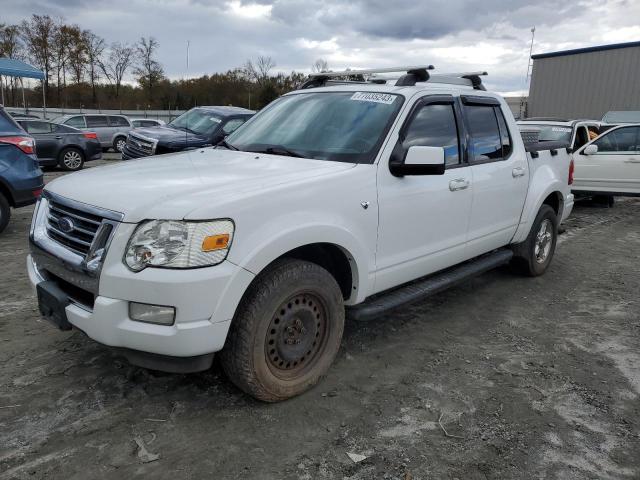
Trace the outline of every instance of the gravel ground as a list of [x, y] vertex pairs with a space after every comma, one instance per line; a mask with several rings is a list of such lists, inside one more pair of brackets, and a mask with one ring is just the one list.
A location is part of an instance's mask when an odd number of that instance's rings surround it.
[[[31, 208], [18, 210], [0, 242], [0, 479], [174, 478], [313, 479], [506, 479], [543, 478], [568, 479], [640, 479], [640, 319], [639, 315], [640, 199], [618, 201], [613, 209], [596, 208], [588, 203], [578, 205], [561, 238], [551, 269], [542, 278], [520, 278], [501, 268], [437, 296], [367, 323], [348, 322], [341, 351], [326, 379], [309, 393], [276, 405], [258, 403], [239, 392], [223, 377], [217, 365], [206, 373], [186, 375], [161, 374], [134, 367], [78, 332], [60, 332], [40, 320], [24, 267]], [[355, 464], [348, 452], [367, 457]], [[50, 172], [48, 180], [62, 173]]]

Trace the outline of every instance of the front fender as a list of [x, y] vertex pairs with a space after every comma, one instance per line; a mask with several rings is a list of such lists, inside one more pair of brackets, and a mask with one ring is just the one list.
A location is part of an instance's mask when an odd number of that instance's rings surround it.
[[232, 246], [230, 253], [229, 260], [256, 275], [275, 260], [292, 250], [307, 245], [321, 243], [333, 244], [341, 249], [345, 254], [350, 263], [354, 289], [350, 298], [346, 303], [353, 304], [363, 301], [372, 283], [369, 272], [373, 271], [371, 263], [373, 259], [369, 249], [351, 232], [346, 227], [339, 225], [301, 224], [287, 217], [286, 226], [279, 222], [272, 222], [272, 226], [264, 230], [260, 229], [251, 235], [244, 244], [253, 246], [249, 249], [240, 248], [234, 249], [237, 245]]

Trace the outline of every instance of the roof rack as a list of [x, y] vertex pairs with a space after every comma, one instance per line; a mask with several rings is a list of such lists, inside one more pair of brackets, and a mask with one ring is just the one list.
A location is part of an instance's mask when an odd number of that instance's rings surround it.
[[[483, 71], [437, 74], [432, 74], [428, 72], [435, 69], [433, 65], [395, 67], [372, 69], [323, 72], [310, 73], [308, 80], [301, 85], [300, 89], [305, 89], [321, 87], [329, 84], [361, 84], [366, 83], [385, 84], [388, 79], [375, 77], [379, 74], [405, 72], [396, 81], [395, 86], [413, 86], [418, 82], [424, 82], [431, 81], [435, 83], [443, 83], [470, 86], [478, 90], [485, 90], [480, 77], [486, 76], [487, 72]], [[354, 80], [353, 77], [359, 77], [363, 79]]]

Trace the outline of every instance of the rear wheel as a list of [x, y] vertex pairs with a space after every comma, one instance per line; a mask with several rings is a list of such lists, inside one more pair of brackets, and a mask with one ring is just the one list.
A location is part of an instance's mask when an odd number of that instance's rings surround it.
[[126, 142], [126, 137], [121, 136], [114, 138], [113, 145], [113, 149], [117, 152], [121, 153], [123, 150], [125, 146]]
[[0, 192], [0, 233], [5, 229], [9, 222], [11, 215], [11, 211], [9, 203], [5, 196]]
[[557, 217], [555, 211], [548, 205], [542, 205], [535, 219], [530, 232], [527, 238], [524, 242], [513, 247], [514, 253], [513, 266], [521, 273], [531, 276], [538, 276], [544, 274], [550, 264], [554, 254], [557, 241], [558, 232]]
[[77, 171], [83, 168], [84, 160], [84, 155], [82, 151], [75, 148], [70, 147], [64, 149], [60, 152], [59, 159], [59, 164], [61, 168], [67, 171]]
[[269, 402], [281, 401], [302, 393], [315, 385], [326, 372], [333, 361], [339, 349], [344, 326], [344, 310], [342, 293], [335, 279], [328, 271], [313, 263], [292, 259], [283, 259], [258, 276], [246, 294], [233, 321], [225, 346], [220, 355], [222, 367], [230, 380], [247, 393], [258, 399]]

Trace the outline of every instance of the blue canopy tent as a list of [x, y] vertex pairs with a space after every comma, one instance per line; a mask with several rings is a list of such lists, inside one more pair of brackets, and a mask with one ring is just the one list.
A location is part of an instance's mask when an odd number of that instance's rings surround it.
[[23, 106], [26, 111], [26, 105], [24, 93], [24, 86], [22, 82], [22, 78], [32, 78], [42, 80], [43, 98], [43, 109], [44, 117], [46, 118], [45, 80], [46, 76], [43, 72], [28, 64], [17, 59], [5, 58], [0, 58], [0, 90], [2, 93], [2, 104], [4, 104], [4, 89], [2, 83], [1, 76], [6, 76], [19, 77], [21, 81], [23, 98]]

